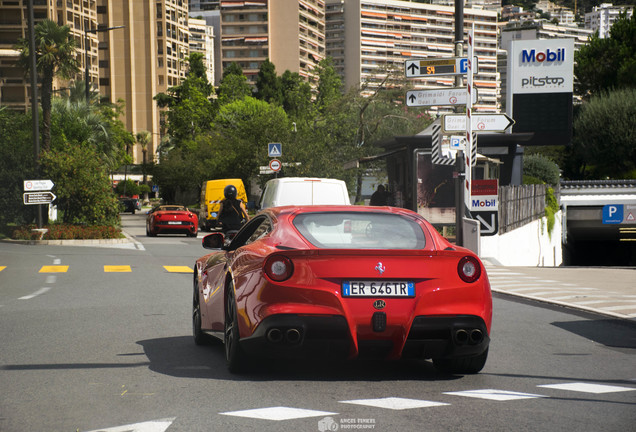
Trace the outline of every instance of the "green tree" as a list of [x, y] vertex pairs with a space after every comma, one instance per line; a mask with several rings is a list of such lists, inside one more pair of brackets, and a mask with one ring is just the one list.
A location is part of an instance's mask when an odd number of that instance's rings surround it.
[[557, 164], [547, 157], [541, 154], [530, 154], [523, 157], [523, 171], [524, 183], [528, 184], [541, 183], [545, 183], [551, 185], [556, 185], [559, 183], [560, 175], [560, 171]]
[[573, 179], [607, 179], [636, 178], [636, 89], [622, 89], [593, 97], [582, 106], [574, 121], [573, 127], [574, 131], [573, 141], [566, 164], [566, 177]]
[[63, 223], [111, 226], [117, 225], [119, 221], [119, 204], [112, 190], [109, 173], [101, 161], [98, 152], [92, 147], [69, 143], [64, 150], [52, 149], [41, 154], [42, 169], [44, 176], [51, 179], [55, 184], [58, 207], [61, 211]]
[[[218, 178], [229, 177], [234, 177], [247, 179], [257, 174], [259, 165], [265, 165], [267, 161], [267, 144], [271, 142], [291, 143], [290, 142], [291, 124], [283, 108], [251, 97], [247, 97], [241, 100], [235, 101], [221, 107], [215, 121], [215, 125], [220, 137], [216, 151], [223, 162], [223, 176], [219, 175]], [[293, 153], [293, 149], [290, 143], [290, 157]]]
[[[76, 48], [76, 41], [70, 34], [70, 26], [60, 26], [53, 21], [46, 19], [35, 26], [36, 65], [41, 81], [42, 127], [42, 147], [45, 151], [50, 148], [51, 138], [51, 104], [53, 92], [53, 80], [56, 75], [68, 79], [79, 70], [75, 52]], [[25, 39], [20, 39], [17, 46], [20, 52], [20, 63], [28, 73], [30, 69], [30, 56], [29, 41]]]
[[209, 83], [205, 75], [201, 76], [202, 70], [202, 57], [195, 53], [189, 56], [189, 68], [187, 76], [179, 85], [168, 89], [168, 94], [160, 93], [154, 97], [160, 107], [168, 107], [167, 117], [168, 123], [167, 131], [173, 146], [193, 146], [196, 138], [199, 134], [210, 130], [212, 120], [215, 113], [215, 107], [211, 99], [213, 88]]
[[0, 209], [0, 231], [5, 231], [8, 224], [13, 223], [20, 225], [34, 221], [36, 205], [23, 205], [24, 180], [33, 179], [36, 171], [34, 157], [34, 151], [32, 141], [31, 114], [16, 113], [7, 109], [0, 109], [0, 159]]
[[286, 70], [280, 78], [282, 93], [282, 106], [290, 118], [296, 120], [313, 118], [314, 110], [312, 99], [311, 86], [297, 73]]
[[268, 59], [262, 63], [257, 76], [256, 85], [256, 92], [255, 96], [256, 98], [266, 102], [278, 105], [282, 105], [283, 99], [280, 78], [276, 74], [275, 65]]
[[252, 90], [242, 69], [236, 62], [232, 62], [223, 72], [223, 76], [219, 84], [218, 91], [218, 100], [220, 106], [252, 95]]
[[629, 18], [623, 13], [620, 18], [615, 21], [610, 30], [610, 37], [601, 39], [597, 33], [591, 36], [587, 44], [580, 48], [575, 54], [575, 64], [574, 69], [576, 93], [586, 97], [615, 89], [636, 87], [636, 14]]
[[318, 93], [316, 99], [316, 106], [319, 111], [322, 111], [342, 97], [343, 93], [343, 86], [339, 75], [335, 71], [332, 59], [328, 57], [325, 59], [321, 60], [316, 68], [315, 73], [318, 77], [318, 82], [317, 89]]

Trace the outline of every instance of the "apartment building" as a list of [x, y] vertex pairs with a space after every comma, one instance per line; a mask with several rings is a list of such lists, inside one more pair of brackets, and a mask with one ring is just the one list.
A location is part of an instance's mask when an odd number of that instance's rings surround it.
[[[24, 70], [17, 65], [19, 53], [13, 48], [19, 39], [28, 37], [28, 15], [27, 0], [0, 0], [0, 104], [14, 110], [21, 111], [30, 110], [31, 102], [30, 79], [24, 75]], [[74, 79], [84, 80], [85, 64], [88, 50], [89, 81], [97, 87], [98, 73], [98, 35], [90, 31], [97, 28], [96, 0], [72, 0], [53, 2], [33, 0], [33, 6], [35, 25], [45, 19], [50, 19], [62, 25], [68, 25], [71, 30], [71, 36], [75, 39], [78, 48], [77, 55], [81, 70]], [[68, 86], [65, 82], [57, 81], [53, 85], [54, 91]]]
[[[403, 68], [405, 61], [412, 58], [440, 58], [453, 57], [455, 52], [454, 29], [454, 7], [397, 0], [327, 0], [327, 55], [334, 59], [335, 67], [342, 77], [347, 88], [358, 86], [364, 82], [372, 89], [385, 78], [386, 67]], [[474, 79], [479, 98], [475, 111], [495, 111], [497, 101], [497, 11], [481, 9], [464, 9], [464, 34], [475, 24], [474, 51], [478, 59], [479, 70]], [[413, 79], [410, 83], [417, 89], [451, 88], [455, 86], [453, 76], [436, 76], [429, 78]]]
[[214, 64], [214, 29], [212, 26], [208, 26], [205, 19], [189, 18], [188, 20], [189, 34], [189, 53], [199, 53], [203, 55], [203, 62], [206, 68], [206, 74], [208, 82], [214, 83], [214, 75], [215, 71]]
[[604, 3], [599, 6], [595, 6], [591, 12], [585, 14], [585, 28], [593, 31], [599, 31], [599, 38], [605, 38], [609, 36], [609, 32], [611, 27], [618, 18], [621, 13], [626, 13], [627, 17], [633, 16], [634, 6], [621, 6], [608, 3]]
[[220, 0], [189, 0], [189, 8], [191, 12], [215, 10], [219, 8]]
[[269, 0], [231, 1], [221, 0], [220, 5], [221, 31], [221, 60], [223, 69], [233, 62], [237, 62], [242, 68], [250, 83], [254, 84], [261, 64], [268, 58], [275, 66], [277, 73], [281, 74], [286, 70], [297, 73], [306, 78], [311, 78], [315, 67], [325, 56], [325, 5], [323, 0]]

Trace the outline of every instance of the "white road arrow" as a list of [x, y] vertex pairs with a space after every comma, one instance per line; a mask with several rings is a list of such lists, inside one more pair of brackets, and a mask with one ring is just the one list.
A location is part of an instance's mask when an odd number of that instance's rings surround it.
[[173, 418], [168, 418], [132, 424], [108, 428], [101, 429], [97, 429], [89, 432], [163, 432], [167, 430], [176, 418], [172, 417]]
[[490, 224], [480, 215], [478, 215], [474, 218], [479, 221], [482, 227], [481, 232], [483, 234], [490, 234], [495, 232], [496, 226], [495, 214], [491, 214], [490, 220]]

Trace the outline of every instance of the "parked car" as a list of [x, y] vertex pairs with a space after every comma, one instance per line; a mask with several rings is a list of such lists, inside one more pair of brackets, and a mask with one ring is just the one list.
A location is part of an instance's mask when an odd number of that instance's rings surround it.
[[259, 209], [265, 209], [270, 207], [292, 205], [350, 205], [350, 200], [345, 182], [341, 180], [321, 178], [310, 178], [291, 177], [287, 178], [282, 178], [272, 179], [267, 182], [263, 191], [259, 204]]
[[218, 223], [218, 213], [221, 201], [224, 199], [224, 190], [227, 185], [234, 185], [237, 189], [237, 198], [247, 204], [247, 197], [244, 185], [241, 179], [219, 179], [206, 181], [202, 185], [200, 202], [201, 208], [201, 213], [200, 224], [202, 230], [208, 231], [217, 227]]
[[157, 234], [174, 233], [184, 233], [189, 236], [196, 237], [198, 232], [198, 215], [185, 207], [180, 205], [162, 205], [149, 210], [146, 220], [146, 235], [152, 237], [157, 236]]
[[492, 315], [492, 301], [489, 281], [482, 263], [470, 250], [450, 244], [421, 216], [409, 210], [389, 207], [351, 206], [287, 206], [269, 208], [256, 215], [228, 242], [222, 233], [209, 234], [202, 241], [203, 247], [214, 251], [195, 261], [192, 317], [195, 344], [203, 344], [210, 334], [224, 341], [228, 368], [235, 373], [262, 357], [292, 359], [377, 357], [384, 359], [414, 358], [431, 359], [438, 369], [455, 373], [478, 373], [487, 361]]
[[135, 214], [136, 208], [134, 201], [132, 198], [125, 197], [121, 197], [119, 198], [120, 206], [120, 212], [130, 212], [131, 214]]

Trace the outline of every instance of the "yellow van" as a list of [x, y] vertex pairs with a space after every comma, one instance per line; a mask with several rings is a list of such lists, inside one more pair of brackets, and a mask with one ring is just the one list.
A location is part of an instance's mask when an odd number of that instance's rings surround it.
[[219, 179], [213, 180], [205, 181], [202, 186], [200, 202], [201, 208], [201, 214], [199, 219], [201, 229], [206, 231], [216, 227], [218, 222], [218, 213], [221, 201], [224, 199], [224, 188], [229, 185], [234, 185], [237, 190], [237, 198], [247, 204], [247, 197], [244, 185], [241, 179]]

